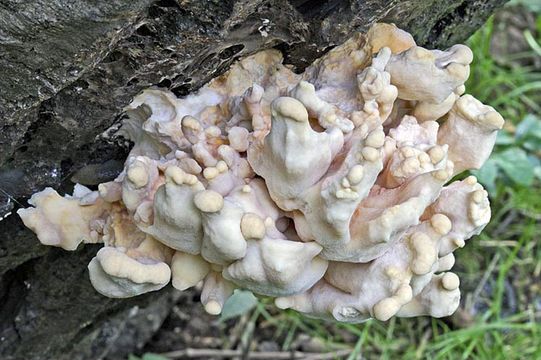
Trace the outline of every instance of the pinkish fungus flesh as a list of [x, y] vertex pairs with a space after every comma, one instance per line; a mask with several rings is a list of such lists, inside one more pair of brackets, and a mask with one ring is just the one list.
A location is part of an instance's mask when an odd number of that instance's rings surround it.
[[202, 283], [201, 301], [208, 313], [219, 314], [236, 287], [274, 298], [278, 308], [291, 308], [311, 316], [358, 323], [372, 317], [384, 321], [393, 316], [448, 316], [456, 310], [460, 297], [458, 276], [450, 271], [454, 263], [453, 251], [484, 228], [491, 217], [487, 193], [473, 176], [450, 183], [450, 179], [465, 170], [479, 168], [489, 156], [504, 120], [494, 109], [463, 93], [473, 55], [468, 47], [458, 44], [445, 51], [429, 50], [417, 46], [409, 34], [390, 24], [375, 24], [367, 34], [358, 34], [317, 60], [300, 75], [289, 69], [278, 50], [265, 50], [240, 60], [226, 73], [184, 99], [160, 89], [148, 89], [139, 94], [126, 109], [127, 115], [120, 132], [135, 143], [120, 175], [113, 181], [100, 184], [95, 192], [77, 184], [73, 196], [60, 197], [51, 187], [31, 196], [30, 207], [17, 212], [42, 243], [74, 251], [81, 243], [104, 243], [89, 265], [90, 279], [96, 290], [106, 296], [122, 298], [157, 290], [169, 283], [181, 291]]

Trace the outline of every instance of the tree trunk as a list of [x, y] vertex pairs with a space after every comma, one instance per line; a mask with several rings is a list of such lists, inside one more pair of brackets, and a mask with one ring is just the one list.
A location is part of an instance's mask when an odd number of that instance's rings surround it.
[[[119, 122], [123, 108], [137, 92], [152, 85], [169, 88], [179, 96], [187, 94], [223, 72], [238, 58], [266, 48], [276, 47], [285, 54], [285, 61], [300, 70], [333, 46], [339, 44], [355, 31], [364, 31], [375, 21], [393, 22], [412, 33], [418, 44], [429, 47], [443, 47], [463, 41], [505, 0], [416, 0], [406, 1], [374, 0], [220, 0], [210, 1], [188, 0], [119, 0], [99, 1], [77, 0], [0, 0], [0, 184], [0, 217], [6, 217], [0, 224], [0, 359], [99, 359], [111, 353], [122, 356], [143, 345], [160, 325], [178, 295], [171, 287], [158, 292], [127, 300], [108, 299], [97, 294], [90, 285], [86, 266], [98, 247], [88, 246], [72, 253], [41, 246], [33, 234], [23, 226], [17, 215], [9, 215], [31, 194], [48, 186], [65, 191], [70, 191], [72, 174], [85, 165], [102, 163], [110, 159], [125, 160], [128, 145], [102, 133]], [[113, 170], [97, 174], [104, 179], [114, 177]]]

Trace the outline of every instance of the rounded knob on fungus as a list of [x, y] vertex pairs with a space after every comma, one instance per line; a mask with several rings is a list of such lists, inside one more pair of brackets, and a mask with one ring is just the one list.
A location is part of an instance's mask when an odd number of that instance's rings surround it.
[[454, 273], [450, 272], [446, 272], [443, 276], [441, 280], [442, 287], [447, 290], [450, 291], [454, 290], [458, 288], [460, 284], [460, 280], [458, 276]]
[[207, 137], [211, 138], [215, 138], [220, 136], [221, 134], [221, 130], [219, 127], [215, 126], [210, 126], [205, 129], [205, 133]]
[[308, 113], [306, 109], [303, 104], [299, 101], [293, 98], [289, 97], [280, 97], [272, 102], [271, 106], [273, 111], [273, 115], [278, 114], [282, 116], [298, 122], [308, 122]]
[[486, 198], [488, 193], [487, 194], [486, 190], [477, 190], [472, 194], [472, 198], [475, 203], [481, 203]]
[[465, 184], [471, 185], [475, 185], [477, 182], [477, 178], [473, 175], [471, 175], [466, 178], [463, 180], [467, 183]]
[[276, 297], [274, 301], [275, 306], [280, 309], [287, 309], [294, 305], [294, 301], [290, 298], [286, 297]]
[[442, 146], [437, 145], [428, 150], [428, 154], [432, 163], [435, 164], [441, 161], [445, 156], [445, 151]]
[[172, 166], [167, 168], [165, 172], [165, 176], [175, 182], [176, 184], [181, 185], [184, 183], [184, 177], [185, 173], [179, 168], [175, 166]]
[[414, 274], [421, 275], [427, 274], [431, 269], [433, 265], [437, 259], [437, 253], [432, 241], [429, 236], [421, 232], [416, 232], [411, 235], [410, 239], [411, 245], [414, 251], [414, 256], [412, 260], [411, 266], [411, 270]]
[[382, 300], [376, 304], [373, 308], [373, 314], [376, 319], [380, 321], [385, 321], [389, 320], [392, 316], [396, 314], [400, 308], [400, 305], [397, 300], [392, 297], [390, 297]]
[[210, 300], [204, 307], [206, 312], [212, 315], [218, 315], [221, 313], [222, 307], [218, 302], [214, 300]]
[[371, 133], [370, 133], [365, 142], [366, 145], [371, 147], [378, 148], [383, 146], [385, 139], [385, 135], [383, 131], [375, 131]]
[[217, 177], [218, 176], [220, 172], [219, 171], [216, 167], [208, 167], [203, 170], [203, 175], [205, 179], [210, 180], [211, 180]]
[[181, 126], [183, 129], [189, 129], [195, 131], [197, 131], [201, 129], [201, 127], [199, 121], [195, 118], [189, 115], [187, 115], [182, 118], [181, 122]]
[[491, 111], [484, 114], [481, 114], [479, 118], [480, 121], [485, 124], [489, 127], [493, 129], [502, 129], [503, 126], [505, 122], [503, 118], [498, 112], [494, 111]]
[[354, 165], [350, 170], [347, 176], [348, 179], [351, 185], [356, 185], [361, 182], [362, 178], [363, 178], [364, 170], [362, 165]]
[[127, 172], [127, 176], [130, 182], [131, 182], [138, 188], [145, 187], [148, 183], [148, 172], [141, 166], [134, 166], [130, 168], [129, 168]]
[[216, 169], [221, 173], [222, 173], [228, 170], [228, 167], [225, 161], [221, 160], [216, 164]]
[[450, 232], [452, 227], [452, 223], [448, 217], [443, 214], [436, 214], [431, 217], [430, 221], [431, 225], [436, 232], [441, 235], [445, 235], [449, 233]]
[[455, 245], [459, 248], [463, 248], [465, 245], [465, 241], [463, 239], [459, 238], [456, 238], [452, 240]]
[[201, 211], [207, 213], [212, 213], [220, 211], [223, 208], [224, 202], [222, 195], [217, 192], [210, 190], [205, 190], [198, 193], [194, 196], [194, 202], [196, 207]]
[[265, 222], [257, 214], [251, 213], [246, 213], [242, 217], [240, 225], [243, 236], [247, 239], [260, 239], [264, 237], [266, 232]]
[[378, 159], [379, 155], [379, 151], [376, 149], [375, 148], [366, 146], [361, 150], [363, 158], [367, 160], [367, 161], [374, 162]]

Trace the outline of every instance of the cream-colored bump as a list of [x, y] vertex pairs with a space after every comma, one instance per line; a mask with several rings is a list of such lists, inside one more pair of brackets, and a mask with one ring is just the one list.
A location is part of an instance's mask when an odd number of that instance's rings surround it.
[[446, 272], [443, 276], [441, 280], [442, 287], [447, 290], [450, 291], [454, 290], [458, 288], [460, 284], [460, 280], [458, 276], [454, 273], [450, 272]]
[[364, 170], [362, 165], [354, 165], [350, 170], [347, 176], [348, 179], [351, 185], [356, 185], [361, 182], [362, 179], [364, 174]]
[[430, 157], [427, 153], [423, 152], [422, 152], [418, 155], [418, 159], [420, 163], [427, 163], [431, 162], [431, 158]]
[[374, 317], [378, 320], [382, 321], [386, 321], [396, 314], [400, 308], [400, 306], [395, 298], [390, 297], [384, 299], [380, 301], [373, 307], [373, 311]]
[[433, 164], [435, 164], [439, 162], [445, 157], [445, 153], [444, 149], [440, 146], [437, 145], [428, 150], [428, 154]]
[[279, 97], [272, 102], [271, 107], [274, 111], [273, 112], [273, 117], [280, 116], [276, 113], [278, 113], [283, 117], [299, 122], [308, 122], [308, 113], [306, 109], [303, 104], [299, 101], [293, 98], [289, 97]]
[[166, 169], [165, 173], [166, 177], [172, 179], [176, 184], [181, 185], [184, 183], [185, 176], [185, 172], [179, 168], [175, 166], [171, 166]]
[[436, 214], [431, 217], [430, 221], [431, 225], [436, 232], [441, 235], [445, 235], [449, 233], [450, 232], [452, 227], [452, 223], [448, 217], [443, 214]]
[[348, 179], [347, 178], [343, 178], [341, 182], [342, 186], [345, 188], [349, 188], [351, 185]]
[[417, 232], [411, 235], [410, 240], [412, 248], [414, 255], [412, 259], [411, 268], [412, 272], [418, 275], [423, 275], [429, 272], [434, 264], [437, 260], [437, 252], [435, 247], [431, 239], [425, 234], [421, 232]]
[[264, 223], [266, 227], [270, 227], [274, 225], [274, 221], [271, 217], [267, 217], [266, 219], [265, 217]]
[[337, 117], [335, 113], [329, 113], [325, 115], [324, 118], [325, 121], [330, 124], [335, 124], [337, 119]]
[[171, 262], [172, 284], [175, 288], [182, 291], [198, 284], [208, 273], [210, 269], [210, 264], [207, 262], [199, 255], [194, 255], [177, 251], [174, 255]]
[[390, 266], [385, 269], [385, 273], [391, 280], [396, 279], [401, 279], [402, 277], [403, 272], [401, 270], [394, 266]]
[[133, 166], [128, 170], [127, 175], [128, 179], [138, 188], [145, 187], [148, 183], [148, 172], [141, 166]]
[[451, 241], [459, 248], [463, 248], [465, 245], [465, 241], [463, 239], [459, 238], [455, 238]]
[[448, 179], [449, 175], [449, 173], [445, 170], [438, 170], [432, 173], [433, 177], [437, 179], [438, 180], [442, 181], [446, 181]]
[[191, 130], [199, 131], [201, 128], [199, 121], [195, 118], [191, 116], [188, 115], [184, 117], [181, 122], [181, 126]]
[[408, 174], [411, 174], [416, 172], [419, 171], [421, 165], [418, 159], [414, 157], [410, 157], [405, 160], [402, 166], [403, 171]]
[[198, 193], [194, 196], [194, 202], [196, 207], [200, 210], [204, 212], [210, 213], [219, 211], [223, 208], [224, 202], [222, 195], [214, 191], [210, 190], [205, 190]]
[[384, 143], [385, 137], [385, 135], [383, 131], [377, 130], [370, 133], [365, 142], [366, 145], [371, 147], [378, 148], [382, 147]]
[[454, 91], [454, 93], [460, 96], [460, 95], [464, 94], [465, 90], [466, 90], [465, 85], [461, 85], [457, 87]]
[[359, 126], [357, 132], [358, 130], [359, 136], [363, 137], [363, 138], [367, 136], [368, 132], [369, 129], [367, 124], [365, 123], [364, 123]]
[[240, 223], [241, 231], [245, 239], [261, 239], [265, 236], [266, 230], [265, 224], [263, 220], [257, 214], [251, 213], [247, 213], [243, 215]]
[[225, 161], [221, 160], [216, 164], [216, 169], [221, 173], [222, 173], [228, 170], [228, 167]]
[[495, 111], [492, 111], [479, 115], [479, 121], [489, 126], [494, 129], [501, 129], [503, 126], [505, 121], [501, 115]]
[[211, 180], [217, 177], [220, 173], [220, 171], [215, 167], [208, 167], [203, 170], [203, 175], [207, 180]]
[[185, 174], [184, 177], [184, 183], [188, 184], [189, 185], [194, 185], [199, 182], [196, 176], [192, 174]]
[[215, 300], [211, 300], [205, 304], [204, 307], [206, 312], [212, 315], [218, 315], [220, 314], [222, 310], [222, 306]]
[[279, 297], [274, 300], [274, 304], [280, 309], [286, 309], [291, 307], [294, 305], [294, 301], [290, 298], [286, 297]]
[[469, 185], [475, 185], [477, 182], [477, 178], [475, 176], [471, 175], [469, 176], [468, 177], [464, 179], [465, 183]]
[[345, 189], [343, 189], [337, 190], [335, 194], [336, 198], [341, 199], [349, 199], [353, 200], [358, 198], [358, 193], [353, 191], [349, 188]]
[[211, 126], [205, 129], [205, 134], [209, 137], [218, 137], [221, 135], [221, 131], [219, 127], [215, 126]]
[[251, 193], [251, 187], [248, 185], [244, 185], [241, 190], [244, 193]]
[[371, 162], [372, 162], [376, 161], [379, 157], [379, 151], [376, 149], [372, 147], [367, 147], [369, 146], [362, 148], [362, 154], [364, 158], [365, 159]]
[[402, 304], [404, 304], [412, 300], [413, 296], [413, 292], [411, 286], [408, 285], [410, 284], [402, 284], [397, 291], [393, 296]]
[[472, 199], [475, 203], [480, 204], [485, 199], [486, 195], [486, 191], [484, 190], [476, 190], [472, 195]]
[[400, 149], [401, 154], [406, 158], [415, 156], [415, 149], [409, 146], [405, 146]]

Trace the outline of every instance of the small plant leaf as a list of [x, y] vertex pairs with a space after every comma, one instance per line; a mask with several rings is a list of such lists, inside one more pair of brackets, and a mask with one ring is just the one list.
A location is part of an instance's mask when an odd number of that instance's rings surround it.
[[518, 139], [531, 137], [536, 138], [541, 140], [541, 119], [534, 115], [530, 114], [530, 115], [525, 116], [525, 118], [517, 125], [515, 133], [516, 138]]
[[541, 166], [536, 166], [534, 169], [534, 174], [540, 181], [541, 179]]
[[500, 131], [497, 135], [496, 142], [497, 145], [510, 145], [515, 144], [515, 140], [508, 132], [504, 131]]
[[530, 186], [534, 178], [534, 171], [533, 173], [534, 166], [531, 164], [525, 151], [519, 148], [510, 148], [496, 155], [492, 158], [508, 177], [515, 183], [525, 186]]
[[258, 302], [257, 298], [249, 291], [236, 289], [233, 294], [225, 303], [219, 320], [224, 321], [236, 317], [240, 316], [248, 312], [256, 306]]

